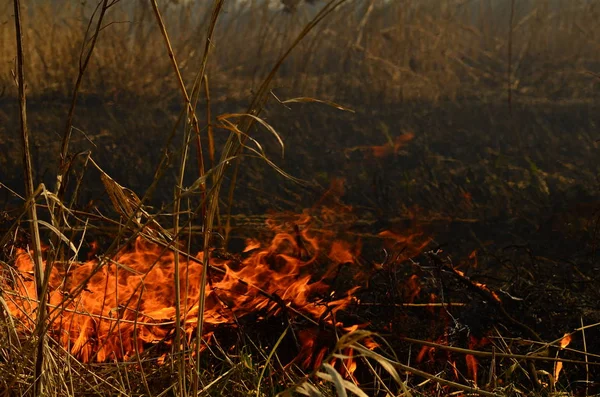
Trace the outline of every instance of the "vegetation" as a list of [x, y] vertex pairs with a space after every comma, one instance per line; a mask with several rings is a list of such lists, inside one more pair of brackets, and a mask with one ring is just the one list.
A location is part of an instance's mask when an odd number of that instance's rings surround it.
[[[466, 2], [450, 0], [441, 3], [434, 1], [373, 2], [367, 1], [352, 2], [320, 24], [288, 57], [275, 79], [274, 86], [307, 96], [357, 102], [366, 107], [383, 102], [453, 100], [459, 98], [488, 100], [506, 97], [509, 64], [508, 47], [511, 42], [510, 77], [514, 97], [535, 100], [585, 100], [596, 96], [598, 81], [593, 75], [598, 66], [596, 46], [598, 41], [597, 23], [599, 10], [594, 2], [575, 0], [557, 6], [549, 2], [530, 0], [516, 2], [511, 24], [510, 1], [488, 1]], [[119, 2], [106, 13], [102, 31], [85, 74], [81, 94], [109, 99], [125, 98], [180, 102], [179, 89], [148, 2]], [[295, 12], [282, 12], [280, 7], [268, 7], [260, 2], [247, 1], [226, 3], [214, 36], [214, 52], [207, 67], [214, 99], [245, 100], [260, 84], [273, 65], [323, 4], [319, 1], [300, 3]], [[63, 3], [50, 1], [24, 5], [24, 43], [28, 61], [25, 66], [30, 96], [58, 100], [70, 97], [79, 70], [81, 49], [94, 4]], [[211, 3], [188, 1], [184, 2], [165, 2], [163, 12], [184, 82], [191, 84], [201, 61]], [[0, 61], [7, 72], [14, 65], [15, 43], [11, 15], [12, 2], [4, 0], [2, 6], [3, 19], [0, 34], [3, 50]], [[3, 72], [0, 82], [5, 96], [14, 93], [12, 75]]]
[[0, 249], [0, 391], [6, 395], [346, 395], [583, 395], [597, 391], [600, 311], [597, 288], [598, 174], [598, 91], [600, 83], [600, 6], [594, 1], [493, 0], [393, 1], [380, 0], [170, 1], [27, 2], [0, 0], [0, 105]]

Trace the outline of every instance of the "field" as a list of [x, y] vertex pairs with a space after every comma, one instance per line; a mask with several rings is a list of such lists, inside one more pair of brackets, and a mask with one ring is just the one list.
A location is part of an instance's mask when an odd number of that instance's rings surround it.
[[22, 2], [18, 32], [13, 1], [0, 0], [0, 165], [0, 391], [6, 395], [310, 395], [424, 396], [441, 395], [579, 396], [600, 393], [599, 271], [600, 193], [600, 5], [593, 1], [498, 0], [386, 1], [382, 0], [176, 1]]

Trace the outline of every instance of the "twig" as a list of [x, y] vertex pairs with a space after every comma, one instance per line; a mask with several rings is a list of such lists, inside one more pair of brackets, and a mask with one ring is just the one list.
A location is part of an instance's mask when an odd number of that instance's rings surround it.
[[[419, 344], [425, 346], [434, 347], [439, 349], [462, 354], [468, 354], [481, 357], [487, 357], [506, 358], [526, 360], [557, 362], [558, 361], [566, 362], [576, 364], [586, 364], [586, 361], [565, 359], [532, 354], [528, 355], [523, 355], [515, 354], [487, 352], [450, 346], [428, 341], [405, 337], [399, 337], [400, 340], [410, 343]], [[600, 362], [587, 362], [591, 365], [600, 365]]]
[[211, 113], [211, 104], [208, 75], [204, 75], [203, 79], [206, 101], [206, 114], [207, 132], [208, 140], [209, 158], [211, 162], [211, 167], [213, 167], [215, 162], [215, 147], [213, 129]]
[[582, 317], [580, 317], [581, 328], [583, 343], [584, 351], [585, 355], [586, 379], [586, 395], [589, 395], [588, 391], [589, 391], [590, 380], [589, 379], [589, 363], [587, 345], [584, 322]]
[[454, 267], [443, 262], [440, 258], [435, 255], [430, 255], [431, 259], [443, 270], [449, 271], [459, 281], [471, 290], [483, 297], [488, 302], [492, 303], [508, 321], [525, 333], [526, 333], [534, 339], [538, 341], [542, 341], [542, 338], [535, 331], [525, 324], [517, 320], [508, 313], [499, 299], [488, 289], [475, 284], [472, 280], [457, 271]]
[[[188, 94], [163, 21], [156, 0], [152, 0], [151, 3], [162, 35], [178, 81], [179, 87], [185, 100], [189, 118], [192, 122], [192, 127], [195, 131], [196, 135], [197, 156], [200, 180], [204, 177], [204, 163], [197, 117], [195, 111], [195, 105]], [[175, 235], [179, 234], [179, 222], [181, 203], [181, 196], [187, 157], [187, 150], [189, 139], [189, 131], [186, 124], [184, 136], [183, 153], [181, 158], [178, 185], [175, 194], [174, 221]], [[201, 84], [205, 73], [211, 41], [220, 11], [224, 0], [215, 0], [211, 20], [209, 24], [202, 63], [198, 76], [194, 85], [193, 92], [200, 83]], [[175, 260], [176, 319], [177, 323], [175, 337], [176, 350], [180, 348], [180, 341], [181, 335], [179, 322], [180, 318], [180, 283], [179, 254], [175, 253]], [[202, 331], [207, 271], [203, 271], [200, 289], [200, 306], [198, 320], [198, 334], [196, 344], [196, 352], [197, 364], [201, 346]], [[185, 358], [182, 353], [180, 361], [179, 381], [180, 393], [186, 393], [185, 380]], [[193, 374], [193, 395], [197, 395], [199, 387], [199, 367]], [[201, 183], [202, 202], [204, 202], [206, 191], [205, 183]], [[205, 247], [208, 243], [209, 230], [205, 227]], [[205, 208], [202, 204], [201, 219], [205, 219]]]

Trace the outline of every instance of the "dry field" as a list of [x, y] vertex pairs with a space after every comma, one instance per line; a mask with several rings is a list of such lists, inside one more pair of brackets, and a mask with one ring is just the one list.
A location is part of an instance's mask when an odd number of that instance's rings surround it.
[[0, 0], [0, 394], [5, 395], [186, 396], [190, 395], [427, 396], [431, 395], [576, 396], [600, 393], [600, 312], [598, 246], [600, 226], [600, 3], [595, 1], [509, 0], [214, 0], [104, 0], [81, 2]]

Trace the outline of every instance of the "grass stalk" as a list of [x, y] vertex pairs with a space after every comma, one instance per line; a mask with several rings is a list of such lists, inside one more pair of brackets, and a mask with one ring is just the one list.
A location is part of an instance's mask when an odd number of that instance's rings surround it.
[[26, 196], [29, 201], [30, 230], [32, 238], [35, 282], [38, 302], [36, 334], [37, 340], [37, 346], [35, 355], [34, 386], [34, 395], [44, 395], [44, 380], [43, 372], [45, 340], [46, 298], [44, 291], [45, 279], [45, 270], [43, 266], [38, 218], [34, 190], [33, 173], [28, 130], [27, 125], [27, 110], [25, 86], [23, 40], [21, 17], [21, 5], [19, 0], [13, 0], [17, 53], [17, 78], [20, 118], [20, 129], [22, 144]]
[[[185, 102], [189, 120], [190, 120], [196, 134], [196, 140], [197, 158], [200, 179], [204, 174], [204, 164], [200, 136], [199, 123], [196, 115], [195, 108], [192, 104], [191, 98], [186, 89], [180, 69], [169, 38], [167, 30], [156, 0], [152, 0], [152, 5], [155, 16], [167, 49], [168, 55], [171, 61], [172, 66], [177, 78], [177, 83]], [[203, 63], [202, 71], [205, 67], [205, 63]]]
[[589, 393], [590, 380], [589, 377], [590, 370], [589, 365], [589, 359], [588, 354], [587, 341], [585, 332], [585, 328], [586, 328], [584, 324], [583, 317], [580, 317], [581, 330], [582, 334], [582, 339], [584, 351], [585, 363], [586, 373], [586, 377], [585, 384], [586, 382], [585, 390], [585, 394], [588, 395]]
[[[230, 134], [223, 153], [223, 158], [235, 157], [235, 170], [232, 179], [233, 181], [230, 186], [228, 208], [232, 208], [233, 193], [235, 189], [239, 164], [241, 158], [239, 155], [243, 149], [244, 144], [251, 128], [260, 114], [267, 99], [271, 83], [279, 70], [282, 64], [305, 37], [325, 18], [343, 4], [347, 0], [330, 0], [301, 31], [292, 43], [276, 62], [267, 76], [264, 80], [254, 96], [252, 101], [246, 113], [247, 115], [240, 123], [239, 130], [245, 134], [238, 142], [236, 134]], [[230, 225], [231, 212], [230, 209], [226, 221], [226, 225]], [[222, 168], [223, 173], [226, 168]]]
[[[187, 396], [185, 354], [185, 345], [182, 349], [182, 340], [181, 323], [182, 319], [181, 306], [181, 279], [180, 258], [179, 254], [175, 251], [174, 260], [175, 313], [175, 329], [174, 350], [177, 370], [178, 393], [183, 396]], [[174, 71], [176, 75], [178, 84], [185, 101], [186, 110], [188, 117], [192, 116], [193, 122], [197, 127], [197, 120], [191, 106], [190, 99], [185, 86], [167, 31], [156, 0], [151, 1], [154, 13], [168, 52]], [[179, 235], [180, 216], [181, 206], [181, 195], [188, 153], [189, 133], [188, 123], [184, 127], [184, 137], [180, 162], [177, 186], [175, 187], [174, 208], [174, 222], [173, 226], [175, 236]], [[177, 245], [176, 237], [172, 245]]]
[[[195, 106], [187, 92], [164, 22], [157, 4], [156, 0], [152, 0], [152, 5], [155, 16], [166, 45], [169, 57], [176, 75], [178, 84], [184, 99], [189, 119], [196, 134], [197, 154], [199, 173], [199, 178], [202, 179], [204, 175], [204, 165], [198, 119], [195, 112]], [[187, 395], [185, 371], [185, 355], [179, 351], [182, 341], [180, 324], [182, 315], [181, 311], [180, 258], [176, 251], [174, 269], [176, 301], [175, 305], [176, 313], [175, 351], [179, 354], [179, 373], [178, 377], [180, 393]], [[174, 235], [179, 236], [179, 230], [181, 206], [181, 199], [185, 173], [185, 167], [187, 160], [187, 154], [191, 131], [186, 123], [184, 130], [184, 139], [174, 203]], [[199, 92], [199, 86], [204, 79], [212, 37], [219, 13], [223, 4], [223, 0], [215, 0], [211, 19], [208, 29], [205, 50], [200, 70], [192, 91]], [[193, 376], [194, 395], [196, 395], [199, 385], [199, 367]], [[204, 309], [204, 294], [201, 292], [199, 318], [203, 317]], [[201, 183], [202, 202], [204, 202], [205, 194], [205, 183]], [[205, 218], [204, 204], [202, 204], [201, 219]], [[210, 240], [210, 234], [205, 231], [205, 240]], [[198, 332], [201, 339], [201, 327]], [[199, 354], [195, 357], [198, 359]]]
[[[499, 109], [511, 111], [515, 100], [515, 113], [509, 116], [510, 129], [519, 127], [520, 104], [540, 72], [529, 72], [536, 69], [536, 63], [555, 56], [551, 63], [557, 67], [573, 53], [558, 54], [564, 43], [541, 46], [539, 55], [529, 50], [564, 33], [564, 41], [574, 41], [577, 22], [574, 7], [571, 13], [566, 11], [567, 27], [557, 26], [556, 31], [542, 29], [558, 19], [535, 10], [524, 16], [522, 5], [513, 0], [503, 3], [498, 24], [482, 23], [482, 28], [472, 28], [473, 10], [459, 11], [460, 0], [446, 0], [430, 7], [410, 1], [401, 7], [393, 2], [360, 0], [342, 9], [337, 16], [316, 26], [327, 15], [345, 2], [345, 0], [329, 0], [306, 6], [308, 14], [282, 14], [270, 7], [268, 2], [245, 2], [227, 9], [228, 15], [219, 18], [223, 0], [214, 0], [212, 4], [199, 1], [162, 3], [155, 0], [130, 7], [125, 5], [116, 21], [135, 12], [134, 22], [125, 35], [119, 27], [120, 22], [108, 22], [105, 12], [121, 0], [97, 0], [87, 7], [76, 7], [62, 16], [75, 12], [76, 18], [66, 18], [66, 28], [57, 23], [51, 24], [51, 30], [66, 37], [68, 42], [80, 42], [80, 32], [85, 32], [83, 46], [65, 49], [55, 39], [47, 49], [27, 47], [29, 32], [42, 37], [49, 31], [39, 26], [35, 9], [25, 9], [25, 30], [20, 20], [17, 23], [17, 46], [14, 47], [11, 33], [8, 37], [12, 49], [18, 53], [18, 79], [23, 159], [27, 191], [21, 198], [13, 190], [8, 193], [26, 203], [6, 235], [0, 236], [0, 248], [12, 245], [19, 247], [19, 224], [30, 219], [34, 280], [22, 271], [17, 275], [8, 263], [3, 262], [4, 252], [0, 252], [0, 282], [8, 282], [8, 288], [0, 292], [0, 326], [9, 320], [1, 315], [16, 302], [23, 302], [24, 323], [15, 321], [6, 328], [15, 332], [0, 340], [7, 340], [8, 347], [0, 347], [0, 395], [17, 391], [17, 394], [58, 394], [77, 395], [83, 391], [103, 395], [107, 392], [123, 395], [186, 395], [241, 393], [263, 395], [296, 381], [300, 373], [311, 369], [289, 364], [288, 340], [296, 339], [304, 324], [327, 331], [318, 336], [339, 338], [344, 332], [329, 325], [327, 318], [318, 321], [301, 310], [281, 305], [281, 311], [302, 320], [292, 331], [289, 324], [275, 343], [274, 337], [254, 343], [243, 320], [238, 323], [239, 351], [228, 351], [230, 334], [218, 335], [208, 344], [205, 333], [211, 326], [203, 315], [212, 303], [212, 295], [220, 300], [219, 289], [212, 290], [211, 278], [218, 280], [225, 275], [220, 259], [232, 258], [236, 266], [243, 266], [247, 253], [229, 257], [230, 253], [215, 249], [213, 230], [222, 232], [228, 241], [233, 220], [235, 228], [257, 235], [256, 224], [262, 237], [264, 219], [234, 213], [235, 208], [248, 208], [233, 200], [238, 198], [235, 190], [244, 173], [242, 156], [263, 159], [276, 170], [281, 171], [267, 156], [254, 134], [257, 126], [274, 133], [283, 149], [278, 133], [261, 118], [273, 86], [278, 85], [287, 97], [289, 92], [314, 90], [305, 97], [280, 100], [272, 95], [283, 106], [294, 102], [321, 102], [335, 105], [330, 101], [313, 100], [307, 97], [338, 91], [340, 95], [359, 97], [367, 110], [373, 104], [393, 102], [400, 97], [411, 102], [416, 92], [426, 101], [465, 99], [456, 93], [464, 92], [467, 97], [475, 92], [483, 100], [493, 96]], [[579, 361], [549, 357], [546, 351], [556, 347], [556, 341], [545, 343], [526, 326], [530, 321], [517, 322], [501, 305], [495, 308], [520, 334], [528, 334], [536, 341], [515, 337], [510, 347], [502, 336], [503, 353], [495, 342], [491, 352], [449, 346], [430, 341], [396, 337], [394, 347], [389, 346], [385, 357], [381, 346], [374, 351], [360, 350], [360, 346], [349, 353], [345, 350], [350, 345], [340, 344], [336, 350], [340, 353], [328, 356], [342, 366], [338, 374], [332, 363], [316, 368], [303, 380], [312, 386], [302, 390], [327, 394], [327, 386], [335, 386], [338, 391], [353, 392], [357, 386], [345, 378], [349, 368], [347, 358], [355, 357], [373, 375], [373, 383], [360, 383], [365, 392], [379, 391], [390, 394], [421, 395], [407, 388], [410, 378], [427, 379], [416, 388], [445, 385], [465, 393], [481, 394], [474, 383], [472, 388], [458, 385], [465, 377], [448, 380], [453, 373], [443, 370], [440, 375], [398, 363], [394, 349], [408, 344], [409, 354], [419, 344], [439, 351], [441, 356], [472, 356], [482, 360], [480, 368], [489, 363], [487, 391], [508, 391], [508, 387], [531, 379], [542, 394], [544, 385], [536, 379], [541, 370], [559, 361], [587, 372], [586, 388], [594, 386], [589, 381], [599, 369], [592, 345], [586, 343], [586, 330], [597, 325], [584, 326], [585, 317], [581, 319], [583, 352], [572, 349], [569, 352], [584, 355]], [[74, 153], [79, 137], [72, 123], [85, 123], [83, 118], [74, 121], [75, 106], [81, 109], [84, 90], [99, 96], [106, 109], [114, 106], [114, 110], [128, 103], [129, 95], [152, 101], [157, 92], [165, 96], [160, 98], [161, 114], [157, 114], [157, 121], [171, 123], [172, 100], [186, 101], [164, 147], [164, 154], [141, 201], [134, 192], [119, 185], [100, 169], [94, 160], [100, 164], [107, 162], [101, 150], [110, 146], [95, 141], [106, 133], [98, 133], [85, 125], [82, 130], [91, 129], [89, 136], [85, 136], [95, 148], [93, 152]], [[150, 271], [162, 265], [157, 259], [134, 288], [131, 298], [123, 298], [121, 291], [115, 298], [119, 305], [106, 311], [89, 313], [76, 302], [86, 290], [87, 283], [107, 269], [115, 269], [118, 279], [124, 272], [116, 259], [117, 251], [127, 251], [137, 238], [153, 243], [175, 260], [169, 271], [176, 302], [166, 319], [161, 316], [144, 320], [142, 317], [121, 317], [121, 307], [135, 315], [146, 316], [142, 302], [146, 279], [150, 280]], [[171, 331], [159, 344], [134, 345], [134, 356], [125, 355], [124, 339], [121, 339], [120, 358], [132, 359], [121, 363], [86, 363], [84, 367], [77, 360], [78, 353], [71, 343], [53, 345], [56, 330], [71, 313], [89, 317], [94, 326], [92, 333], [111, 323], [108, 335], [120, 333], [120, 327], [133, 327], [133, 340], [139, 341], [144, 327], [163, 327]], [[27, 130], [27, 104], [25, 99], [25, 73], [29, 84], [29, 124], [32, 125], [32, 96], [47, 95], [52, 98], [58, 91], [66, 93], [65, 107], [68, 111], [67, 130], [53, 152], [61, 152], [60, 167], [57, 174], [56, 194], [45, 190], [42, 183], [34, 192], [34, 171], [43, 167], [35, 147], [29, 148], [29, 131]], [[78, 259], [65, 259], [70, 248], [79, 259], [86, 252], [79, 249], [98, 233], [114, 239], [77, 286], [68, 283], [69, 275], [62, 280], [61, 291], [49, 281], [63, 266], [77, 270], [81, 264]], [[103, 174], [102, 181], [120, 218], [109, 219], [96, 199], [84, 211], [75, 208], [87, 198], [85, 188], [79, 195], [80, 186], [85, 186], [88, 161]], [[449, 307], [447, 303], [361, 302], [355, 306], [373, 306], [373, 310], [385, 311], [389, 307]], [[240, 278], [235, 282], [274, 302], [281, 303], [278, 295], [259, 282]], [[403, 175], [409, 189], [409, 181], [435, 180], [425, 186], [442, 185], [444, 175], [437, 170]], [[74, 62], [65, 62], [66, 71], [59, 70], [65, 79], [64, 88], [52, 80], [57, 68], [48, 58], [57, 54], [67, 60], [70, 55]], [[214, 118], [215, 112], [223, 107], [236, 107], [251, 87], [255, 92], [245, 113], [231, 110], [231, 112]], [[174, 185], [169, 196], [153, 197], [154, 191], [162, 188], [163, 175], [172, 169]], [[203, 259], [191, 255], [193, 235], [204, 238]], [[188, 294], [190, 287], [200, 298], [191, 304], [201, 315], [196, 319], [190, 320]], [[186, 264], [193, 265], [202, 277], [194, 286], [186, 276]], [[393, 137], [387, 131], [395, 128], [395, 123], [381, 121], [387, 145], [394, 145]], [[191, 186], [183, 186], [198, 159], [199, 178]], [[40, 233], [48, 233], [53, 251], [41, 252]], [[28, 289], [24, 296], [12, 289], [12, 283], [30, 283], [36, 290]], [[476, 224], [480, 222], [477, 214], [466, 216], [461, 211], [454, 220]], [[379, 160], [365, 162], [366, 169], [377, 162], [374, 172], [388, 177], [386, 165], [379, 164]], [[140, 188], [117, 171], [114, 178], [132, 189]], [[406, 373], [406, 382], [387, 387], [392, 378], [400, 379], [393, 373]], [[442, 213], [424, 216], [423, 223], [432, 224], [445, 216]], [[153, 366], [164, 361], [156, 355], [171, 349], [170, 364]], [[551, 92], [573, 69], [565, 69], [564, 77], [556, 77], [555, 84], [543, 85]], [[108, 346], [99, 338], [90, 337], [91, 349]], [[362, 150], [349, 149], [348, 160], [361, 158]], [[485, 3], [479, 7], [482, 22], [496, 20], [485, 14]], [[107, 282], [100, 305], [104, 309], [109, 304]], [[397, 224], [398, 219], [414, 221], [413, 216], [386, 218], [389, 224]], [[157, 222], [169, 215], [173, 228], [164, 228]], [[212, 129], [229, 130], [230, 134], [223, 148], [221, 138], [226, 138]], [[32, 342], [21, 344], [23, 326], [28, 331]], [[359, 227], [371, 227], [376, 224], [369, 214]], [[590, 93], [577, 86], [564, 87], [560, 94], [582, 89], [581, 94]], [[495, 304], [488, 296], [473, 288], [469, 292]], [[423, 115], [407, 123], [419, 130]], [[175, 145], [172, 140], [177, 130], [183, 131], [182, 140]], [[291, 138], [292, 155], [285, 160], [290, 163], [295, 154], [295, 136]], [[593, 57], [578, 57], [577, 69]], [[152, 199], [164, 200], [160, 207], [151, 207]], [[78, 332], [72, 324], [58, 332]], [[319, 175], [315, 184], [322, 184], [329, 174]], [[143, 73], [130, 73], [137, 64], [143, 67]], [[38, 307], [39, 313], [27, 313], [25, 307]], [[19, 0], [6, 2], [10, 8], [20, 6]], [[436, 150], [426, 148], [425, 155], [428, 160]], [[513, 188], [500, 184], [501, 191], [514, 192]], [[376, 239], [375, 235], [357, 233], [356, 236]], [[504, 166], [499, 160], [492, 166], [501, 171]], [[469, 308], [471, 303], [452, 304], [451, 306]], [[134, 75], [122, 86], [119, 78]], [[426, 141], [433, 139], [433, 133], [423, 132]], [[488, 251], [473, 233], [474, 238], [488, 256]], [[0, 36], [0, 47], [7, 43], [6, 35]], [[280, 122], [270, 111], [268, 116], [275, 124]], [[224, 310], [231, 308], [226, 300], [220, 301]], [[21, 10], [15, 10], [15, 19], [22, 18]], [[117, 145], [127, 145], [127, 141], [115, 139]], [[201, 135], [206, 132], [204, 148], [201, 146]], [[401, 263], [400, 254], [389, 262]], [[196, 332], [191, 341], [185, 331]], [[127, 203], [126, 208], [118, 209], [120, 201]], [[582, 51], [586, 42], [572, 49]], [[194, 143], [199, 156], [193, 160]], [[315, 376], [330, 384], [316, 383]], [[51, 83], [39, 83], [41, 75]], [[3, 96], [2, 80], [0, 79], [0, 100]], [[250, 180], [249, 188], [259, 190]], [[90, 361], [103, 356], [92, 354]], [[507, 386], [507, 389], [495, 389], [496, 385]], [[121, 122], [111, 113], [111, 121]], [[207, 159], [208, 168], [204, 169], [204, 155]], [[334, 99], [346, 104], [347, 98]], [[592, 135], [583, 138], [593, 143]], [[43, 221], [48, 214], [53, 222]], [[310, 123], [305, 130], [309, 139]], [[100, 31], [104, 37], [96, 43]], [[481, 88], [494, 86], [484, 93]], [[26, 53], [27, 65], [24, 65], [23, 54]], [[509, 354], [512, 349], [523, 354]], [[574, 391], [572, 382], [566, 388]], [[461, 366], [454, 366], [455, 375]], [[123, 49], [131, 50], [125, 57]], [[114, 289], [122, 287], [115, 281]], [[584, 28], [590, 36], [593, 30]], [[445, 87], [437, 93], [435, 87]], [[512, 200], [511, 192], [504, 196]], [[513, 168], [520, 173], [522, 166]], [[514, 365], [509, 371], [507, 362]], [[122, 131], [130, 131], [124, 124]], [[66, 366], [65, 372], [56, 370]], [[196, 117], [196, 112], [207, 112]], [[187, 236], [187, 247], [182, 243]], [[45, 13], [52, 7], [43, 7]], [[112, 194], [110, 184], [117, 192]], [[366, 150], [372, 146], [359, 146]], [[330, 138], [338, 137], [337, 131]]]
[[[55, 193], [61, 197], [64, 190], [64, 179], [68, 170], [68, 154], [72, 131], [72, 124], [78, 97], [83, 79], [95, 48], [106, 12], [112, 3], [109, 4], [109, 0], [103, 0], [96, 7], [89, 21], [82, 43], [79, 61], [78, 73], [72, 93], [71, 100], [61, 145], [60, 160], [57, 176]], [[96, 13], [99, 12], [94, 32], [90, 39], [88, 51], [85, 51], [88, 40], [88, 35]]]

